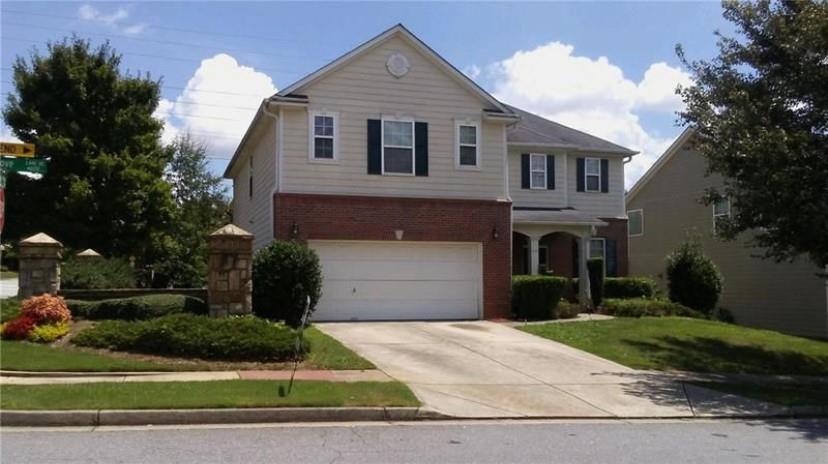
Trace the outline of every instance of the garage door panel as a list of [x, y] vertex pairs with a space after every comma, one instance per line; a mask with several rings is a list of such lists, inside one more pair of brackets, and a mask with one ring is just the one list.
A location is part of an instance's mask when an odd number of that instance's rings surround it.
[[[392, 242], [387, 244], [375, 243], [368, 245], [351, 242], [340, 242], [335, 246], [325, 244], [320, 246], [321, 242], [315, 242], [317, 251], [322, 259], [329, 260], [369, 261], [386, 260], [395, 260], [428, 262], [432, 261], [443, 262], [473, 262], [477, 260], [477, 249], [468, 245], [448, 244], [443, 244], [436, 246], [426, 246], [413, 244], [409, 245]], [[373, 253], [365, 254], [366, 249], [370, 249]]]
[[420, 300], [427, 298], [434, 300], [439, 299], [452, 299], [461, 294], [465, 298], [475, 299], [477, 286], [476, 282], [462, 281], [395, 281], [334, 281], [325, 285], [326, 295], [332, 298], [358, 300], [371, 299]]
[[369, 260], [357, 262], [343, 260], [329, 261], [323, 260], [325, 276], [330, 280], [421, 280], [425, 277], [430, 280], [476, 280], [477, 276], [467, 274], [473, 271], [469, 263], [453, 262], [418, 262]]

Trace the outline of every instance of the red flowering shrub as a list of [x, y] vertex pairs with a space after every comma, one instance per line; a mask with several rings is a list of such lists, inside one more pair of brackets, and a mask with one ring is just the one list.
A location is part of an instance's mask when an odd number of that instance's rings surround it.
[[45, 324], [61, 323], [69, 321], [71, 314], [63, 298], [61, 297], [45, 294], [40, 296], [31, 297], [23, 301], [21, 307], [20, 312], [21, 316], [27, 316], [33, 319], [36, 325]]
[[4, 339], [21, 340], [26, 339], [35, 326], [36, 324], [35, 319], [30, 316], [20, 316], [6, 323], [3, 327], [2, 334], [0, 334]]

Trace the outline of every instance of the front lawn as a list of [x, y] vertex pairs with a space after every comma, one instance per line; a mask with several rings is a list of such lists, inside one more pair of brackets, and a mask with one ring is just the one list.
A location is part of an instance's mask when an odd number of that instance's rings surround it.
[[286, 390], [288, 381], [247, 380], [225, 380], [226, 381], [62, 384], [52, 385], [0, 385], [0, 408], [14, 410], [128, 409], [209, 408], [252, 407], [332, 407], [355, 406], [418, 406], [419, 402], [413, 394], [404, 384], [397, 382], [347, 382], [296, 381], [290, 395], [280, 396], [279, 389]]
[[823, 384], [755, 384], [712, 382], [693, 382], [693, 384], [706, 388], [751, 398], [762, 401], [770, 402], [786, 406], [828, 406], [828, 388]]
[[314, 327], [310, 327], [304, 331], [304, 336], [310, 343], [310, 351], [306, 357], [305, 366], [318, 369], [347, 370], [375, 369], [374, 365], [344, 346], [337, 340], [331, 337]]
[[91, 372], [130, 371], [156, 371], [195, 370], [198, 366], [157, 363], [126, 358], [118, 358], [61, 347], [55, 347], [20, 341], [0, 340], [0, 369], [5, 370], [32, 371], [68, 371]]
[[619, 318], [610, 320], [575, 322], [560, 324], [529, 325], [519, 329], [530, 333], [566, 344], [636, 369], [679, 370], [703, 372], [808, 375], [828, 376], [828, 342], [786, 335], [777, 332], [754, 329], [712, 321], [676, 317], [644, 318], [639, 319]]

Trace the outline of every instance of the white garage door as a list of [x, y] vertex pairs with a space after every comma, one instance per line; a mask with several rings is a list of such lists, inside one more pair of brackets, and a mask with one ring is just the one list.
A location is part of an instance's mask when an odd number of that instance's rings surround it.
[[318, 321], [381, 320], [478, 319], [481, 312], [481, 264], [479, 243], [455, 244], [421, 242], [309, 241], [309, 245], [318, 252], [323, 269], [323, 295], [312, 318]]

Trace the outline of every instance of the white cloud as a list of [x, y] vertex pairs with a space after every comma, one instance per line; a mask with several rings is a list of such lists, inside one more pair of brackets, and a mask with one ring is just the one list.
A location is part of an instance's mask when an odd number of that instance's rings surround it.
[[476, 65], [472, 64], [472, 65], [467, 67], [463, 69], [463, 73], [467, 75], [470, 79], [475, 80], [481, 73], [481, 68]]
[[276, 93], [277, 89], [269, 76], [250, 67], [240, 65], [235, 58], [226, 54], [218, 54], [210, 58], [204, 59], [179, 96], [174, 101], [162, 100], [154, 116], [165, 121], [163, 140], [167, 142], [180, 133], [189, 131], [195, 138], [205, 142], [211, 155], [226, 158], [230, 158], [263, 99]]
[[120, 7], [110, 13], [106, 13], [96, 8], [89, 4], [82, 4], [78, 10], [78, 17], [84, 20], [98, 22], [129, 35], [140, 34], [146, 26], [145, 24], [124, 24], [129, 17], [129, 12], [126, 8]]
[[690, 83], [689, 75], [664, 63], [656, 63], [650, 66], [641, 82], [637, 83], [625, 77], [622, 69], [611, 63], [607, 57], [592, 58], [574, 55], [574, 47], [560, 42], [552, 42], [528, 51], [518, 51], [510, 57], [486, 67], [494, 82], [494, 94], [500, 99], [550, 119], [641, 152], [626, 167], [626, 184], [629, 189], [672, 141], [650, 133], [642, 127], [637, 111], [672, 112], [681, 108], [681, 101], [673, 93], [676, 85]]

